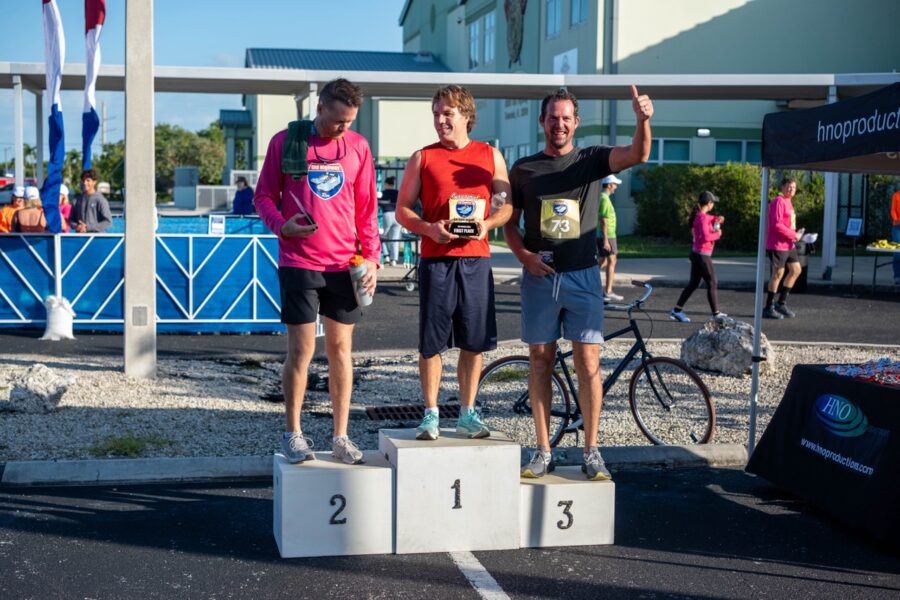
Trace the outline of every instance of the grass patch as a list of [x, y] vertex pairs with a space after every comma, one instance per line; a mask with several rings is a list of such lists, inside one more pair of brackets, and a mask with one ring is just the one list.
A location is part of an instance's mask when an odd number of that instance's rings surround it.
[[525, 370], [521, 367], [507, 367], [495, 372], [491, 374], [490, 381], [494, 383], [497, 383], [526, 380], [528, 377], [528, 370]]
[[172, 441], [155, 435], [147, 436], [137, 436], [129, 433], [121, 436], [110, 437], [100, 443], [94, 445], [89, 448], [90, 454], [97, 457], [126, 457], [133, 458], [142, 456], [145, 452], [152, 448], [158, 448], [172, 445]]

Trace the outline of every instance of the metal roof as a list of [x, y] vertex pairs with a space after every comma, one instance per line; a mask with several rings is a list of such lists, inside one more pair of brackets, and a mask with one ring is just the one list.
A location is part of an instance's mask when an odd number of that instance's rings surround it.
[[[327, 70], [155, 66], [154, 71], [155, 92], [307, 95], [311, 82], [320, 86], [337, 77], [346, 77], [361, 87], [367, 97], [385, 97], [431, 98], [437, 87], [453, 83], [466, 86], [476, 98], [540, 99], [555, 88], [566, 87], [581, 99], [630, 99], [630, 84], [657, 100], [825, 100], [831, 86], [835, 86], [838, 98], [857, 96], [900, 81], [900, 73], [852, 74], [745, 74], [663, 75], [641, 74], [606, 75], [510, 74], [495, 73], [346, 71]], [[12, 89], [14, 75], [21, 76], [24, 88], [41, 91], [45, 85], [45, 64], [0, 62], [0, 89]], [[103, 65], [97, 83], [97, 91], [124, 91], [124, 65]], [[63, 90], [83, 90], [85, 74], [85, 64], [70, 64], [65, 67], [62, 83]]]
[[221, 127], [230, 127], [239, 128], [243, 127], [252, 128], [252, 116], [249, 111], [241, 109], [221, 109], [219, 119]]
[[430, 53], [418, 53], [328, 50], [248, 48], [245, 55], [245, 66], [249, 68], [329, 70], [340, 71], [384, 71], [407, 72], [450, 72], [448, 68]]

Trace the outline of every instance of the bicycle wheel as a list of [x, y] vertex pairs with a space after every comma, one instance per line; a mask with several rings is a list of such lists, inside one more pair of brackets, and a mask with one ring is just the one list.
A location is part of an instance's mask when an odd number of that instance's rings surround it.
[[708, 389], [693, 370], [680, 360], [662, 357], [652, 357], [637, 367], [631, 379], [629, 387], [629, 399], [631, 410], [639, 428], [650, 441], [659, 445], [686, 445], [707, 443], [713, 438], [715, 424], [715, 410]]
[[[527, 356], [510, 356], [496, 360], [482, 370], [476, 394], [476, 405], [480, 410], [484, 421], [490, 429], [504, 432], [521, 445], [527, 447], [535, 447], [536, 437], [528, 391], [529, 362]], [[569, 400], [562, 379], [554, 372], [551, 378], [551, 411], [548, 434], [551, 446], [555, 446], [563, 436], [565, 428], [569, 421], [570, 411]]]

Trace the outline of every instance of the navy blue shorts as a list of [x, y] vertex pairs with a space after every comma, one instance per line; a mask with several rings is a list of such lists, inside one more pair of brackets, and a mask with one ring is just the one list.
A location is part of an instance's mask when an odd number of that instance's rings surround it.
[[494, 286], [490, 260], [486, 257], [465, 257], [461, 258], [422, 258], [419, 263], [419, 351], [423, 357], [430, 358], [452, 347], [474, 352], [483, 352], [495, 349], [497, 344], [497, 332], [494, 297]]

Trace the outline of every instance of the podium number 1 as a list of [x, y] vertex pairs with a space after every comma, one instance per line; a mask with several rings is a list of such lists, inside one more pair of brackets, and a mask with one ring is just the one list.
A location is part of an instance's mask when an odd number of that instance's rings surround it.
[[562, 530], [570, 528], [574, 522], [574, 518], [570, 510], [573, 504], [572, 500], [567, 501], [563, 500], [558, 503], [558, 507], [563, 507], [563, 514], [568, 517], [568, 521], [565, 523], [561, 520], [557, 522], [557, 527]]
[[332, 524], [345, 524], [347, 520], [346, 517], [339, 519], [336, 518], [344, 509], [346, 505], [346, 500], [344, 496], [340, 494], [336, 494], [330, 498], [330, 502], [331, 506], [340, 505], [336, 512], [331, 517], [329, 523]]
[[451, 489], [455, 490], [455, 500], [454, 504], [453, 509], [461, 509], [461, 486], [460, 479], [456, 479], [454, 483], [451, 487]]

